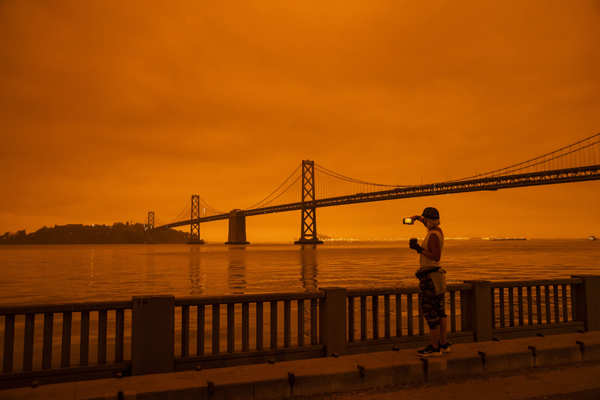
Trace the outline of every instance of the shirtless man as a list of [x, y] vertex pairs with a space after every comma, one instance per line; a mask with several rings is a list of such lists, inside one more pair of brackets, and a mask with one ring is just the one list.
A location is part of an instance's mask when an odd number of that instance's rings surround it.
[[423, 223], [428, 231], [426, 236], [420, 246], [417, 239], [410, 239], [409, 247], [420, 254], [420, 267], [416, 274], [419, 281], [419, 287], [421, 292], [420, 301], [420, 308], [429, 326], [431, 343], [423, 349], [419, 350], [418, 354], [425, 357], [432, 356], [437, 356], [450, 351], [450, 345], [447, 341], [446, 335], [447, 327], [447, 316], [445, 312], [445, 293], [446, 289], [445, 272], [440, 266], [440, 262], [444, 241], [444, 236], [440, 226], [439, 211], [432, 207], [426, 207], [421, 216], [413, 216], [412, 218]]

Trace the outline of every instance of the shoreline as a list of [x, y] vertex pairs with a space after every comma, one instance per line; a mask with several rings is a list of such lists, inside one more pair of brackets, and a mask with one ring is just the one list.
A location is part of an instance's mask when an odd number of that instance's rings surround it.
[[[41, 243], [6, 243], [0, 242], [0, 246], [47, 246], [70, 245], [184, 245], [188, 246], [191, 244], [185, 241], [179, 242], [63, 242]], [[478, 241], [482, 242], [529, 241], [578, 241], [595, 242], [587, 237], [551, 238], [538, 238], [534, 237], [530, 238], [503, 238], [481, 237], [447, 237], [444, 241]], [[407, 237], [405, 238], [383, 239], [374, 239], [370, 240], [364, 239], [352, 239], [348, 240], [344, 239], [322, 239], [324, 245], [341, 244], [366, 244], [389, 243], [403, 243], [411, 238]], [[254, 241], [250, 244], [238, 245], [226, 245], [220, 241], [216, 240], [214, 241], [206, 240], [203, 245], [228, 247], [251, 247], [257, 245], [295, 245], [294, 240], [286, 241]], [[418, 239], [422, 240], [424, 236], [415, 235]]]

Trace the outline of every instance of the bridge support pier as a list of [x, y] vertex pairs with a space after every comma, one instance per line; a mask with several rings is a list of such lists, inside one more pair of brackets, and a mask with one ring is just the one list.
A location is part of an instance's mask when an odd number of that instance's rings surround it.
[[235, 209], [230, 212], [229, 217], [229, 222], [228, 241], [224, 244], [231, 245], [246, 245], [250, 243], [246, 239], [246, 230], [245, 215], [243, 211], [238, 209]]
[[314, 205], [315, 195], [314, 161], [306, 160], [302, 160], [302, 185], [301, 189], [302, 193], [301, 224], [301, 232], [300, 239], [294, 243], [297, 244], [322, 244], [323, 242], [318, 239], [316, 224], [316, 209]]
[[200, 237], [200, 223], [198, 220], [200, 217], [200, 206], [199, 195], [191, 195], [191, 211], [190, 218], [191, 222], [190, 227], [190, 239], [187, 244], [204, 244], [204, 241]]

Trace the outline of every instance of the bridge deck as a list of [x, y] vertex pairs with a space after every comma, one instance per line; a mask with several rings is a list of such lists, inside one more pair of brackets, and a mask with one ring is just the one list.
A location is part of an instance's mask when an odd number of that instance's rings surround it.
[[[379, 191], [319, 199], [312, 202], [298, 202], [253, 209], [243, 210], [245, 216], [250, 216], [298, 210], [304, 208], [317, 208], [353, 204], [357, 203], [381, 201], [405, 198], [430, 196], [445, 194], [493, 190], [522, 187], [577, 182], [593, 180], [600, 180], [600, 165], [592, 165], [590, 166], [551, 170], [530, 173], [507, 175], [469, 180], [443, 182]], [[228, 219], [230, 213], [225, 213], [189, 220], [179, 221], [159, 226], [155, 229], [163, 229], [189, 225], [193, 223], [200, 223]]]

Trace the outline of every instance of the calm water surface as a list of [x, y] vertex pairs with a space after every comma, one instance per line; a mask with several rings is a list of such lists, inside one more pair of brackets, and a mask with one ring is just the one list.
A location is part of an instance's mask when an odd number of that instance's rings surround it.
[[[418, 257], [402, 243], [362, 243], [321, 245], [316, 249], [290, 245], [251, 245], [244, 248], [219, 245], [192, 246], [188, 245], [76, 245], [0, 246], [0, 304], [15, 304], [128, 299], [133, 295], [148, 294], [171, 294], [176, 296], [311, 291], [327, 286], [366, 287], [415, 286], [414, 272], [417, 267]], [[600, 274], [600, 241], [578, 240], [538, 240], [516, 241], [447, 240], [442, 261], [451, 282], [474, 279], [506, 280], [568, 277], [573, 274]]]

